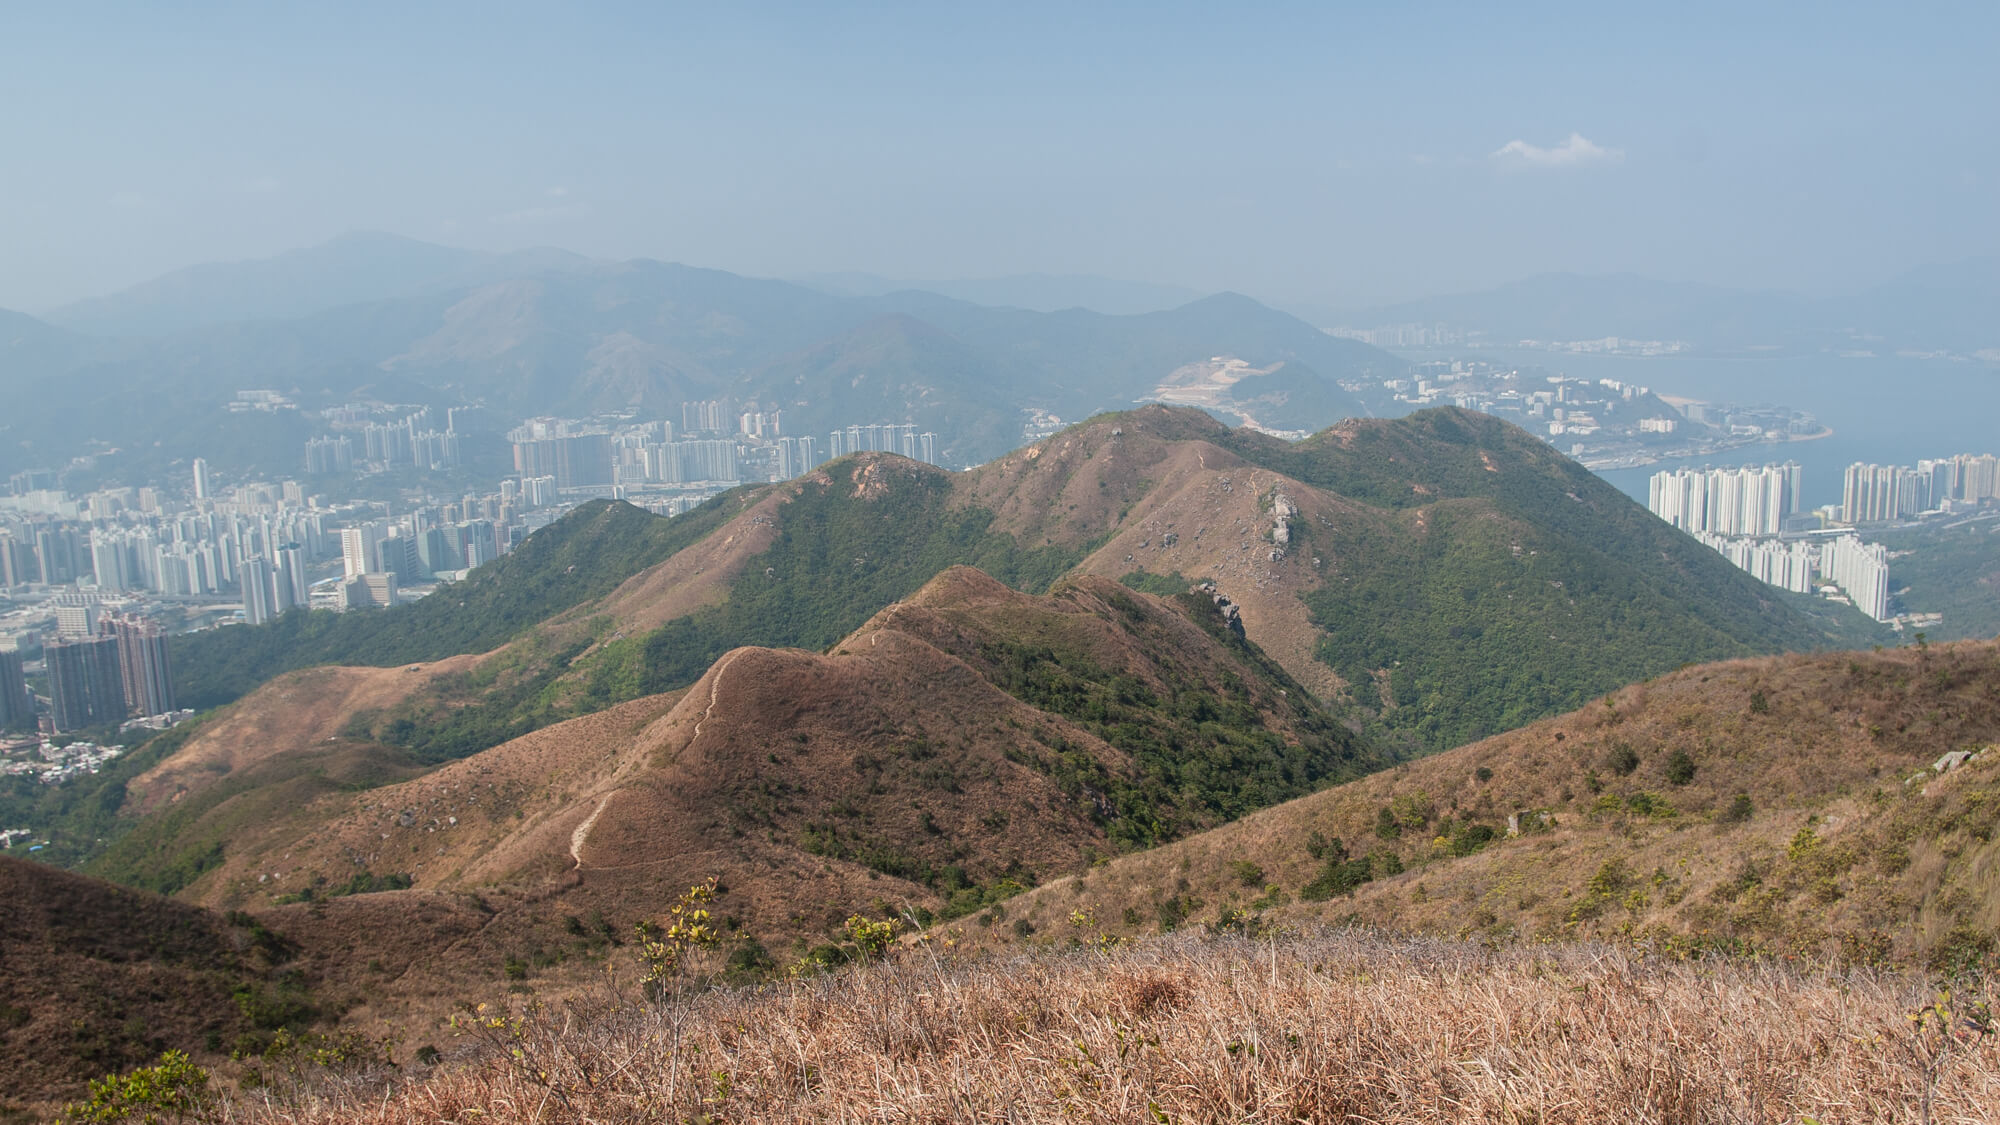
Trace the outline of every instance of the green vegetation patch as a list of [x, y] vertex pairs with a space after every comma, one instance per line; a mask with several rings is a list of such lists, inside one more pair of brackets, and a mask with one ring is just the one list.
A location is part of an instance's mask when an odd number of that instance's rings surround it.
[[[1282, 688], [1295, 741], [1276, 729], [1266, 711], [1275, 709], [1275, 699], [1259, 697], [1241, 675], [1225, 668], [1215, 680], [1182, 661], [1166, 641], [1150, 650], [1169, 684], [1159, 692], [1135, 675], [1106, 668], [1083, 652], [1030, 642], [1003, 640], [984, 642], [978, 651], [996, 685], [1027, 704], [1063, 717], [1132, 756], [1135, 768], [1129, 775], [1116, 772], [1056, 732], [1037, 732], [1036, 742], [1012, 755], [1051, 776], [1070, 796], [1091, 801], [1111, 840], [1124, 848], [1144, 848], [1356, 776], [1382, 763], [1360, 738], [1310, 701], [1310, 696], [1223, 624], [1210, 598], [1182, 592], [1178, 597], [1182, 610], [1264, 676], [1270, 695]], [[1134, 630], [1145, 630], [1145, 610], [1129, 598], [1129, 607], [1118, 606]]]

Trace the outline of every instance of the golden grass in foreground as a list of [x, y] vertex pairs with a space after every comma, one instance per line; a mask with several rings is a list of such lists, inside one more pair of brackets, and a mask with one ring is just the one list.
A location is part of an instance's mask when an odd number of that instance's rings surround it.
[[940, 1122], [1143, 1121], [1840, 1122], [1992, 1121], [2000, 1112], [2000, 1044], [1982, 1029], [1977, 1005], [1996, 998], [1991, 984], [1951, 995], [1949, 1026], [1909, 1018], [1938, 995], [1920, 978], [1865, 972], [1818, 973], [1771, 963], [1674, 963], [1589, 945], [1504, 947], [1331, 929], [1277, 941], [1177, 936], [1103, 953], [1047, 951], [956, 963], [907, 949], [892, 963], [750, 991], [710, 990], [656, 1005], [603, 1001], [536, 1013], [488, 1046], [473, 1039], [429, 1075], [389, 1089], [360, 1082], [294, 1106], [235, 1104], [228, 1116], [250, 1122]]

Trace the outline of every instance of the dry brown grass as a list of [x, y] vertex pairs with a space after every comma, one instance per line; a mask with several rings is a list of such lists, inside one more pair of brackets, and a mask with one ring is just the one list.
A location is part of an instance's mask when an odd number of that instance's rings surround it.
[[467, 655], [430, 663], [387, 668], [322, 666], [291, 673], [269, 682], [207, 724], [171, 757], [128, 783], [130, 811], [149, 812], [278, 756], [314, 750], [335, 737], [356, 712], [392, 706], [427, 687], [440, 676], [465, 672], [478, 664], [484, 657]]
[[1955, 1021], [1947, 1032], [1908, 1018], [1937, 995], [1923, 980], [1901, 975], [1803, 970], [1774, 963], [1650, 961], [1595, 944], [1492, 946], [1331, 928], [1279, 939], [1169, 937], [1101, 953], [1072, 949], [963, 960], [907, 948], [891, 963], [753, 990], [695, 992], [658, 1006], [606, 996], [529, 1014], [523, 1023], [463, 1039], [438, 1068], [397, 1081], [357, 1079], [290, 1103], [236, 1101], [226, 1116], [250, 1123], [566, 1122], [1129, 1121], [1605, 1122], [1991, 1121], [2000, 1102], [2000, 1044], [1962, 1017], [1995, 997], [1992, 984], [1954, 994]]

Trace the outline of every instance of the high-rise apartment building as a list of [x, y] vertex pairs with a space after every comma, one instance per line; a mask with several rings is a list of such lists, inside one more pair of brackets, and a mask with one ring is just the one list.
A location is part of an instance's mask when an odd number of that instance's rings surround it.
[[1683, 530], [1729, 536], [1764, 537], [1781, 533], [1785, 518], [1800, 510], [1801, 470], [1797, 462], [1781, 465], [1701, 470], [1683, 469], [1658, 472], [1650, 479], [1648, 507], [1658, 516]]
[[0, 534], [0, 586], [12, 587], [40, 581], [40, 573], [32, 543], [8, 534]]
[[262, 624], [275, 616], [275, 571], [270, 562], [262, 557], [243, 560], [239, 572], [245, 622], [251, 625]]
[[36, 725], [33, 702], [26, 685], [22, 660], [18, 651], [0, 651], [0, 730], [16, 730], [31, 729]]
[[130, 553], [122, 540], [104, 532], [94, 532], [91, 537], [90, 556], [98, 590], [107, 593], [122, 593], [138, 585], [130, 560]]
[[52, 725], [57, 734], [122, 722], [127, 716], [118, 640], [115, 636], [100, 636], [71, 640], [51, 641], [43, 647], [49, 683]]
[[212, 487], [208, 463], [202, 458], [194, 458], [192, 469], [194, 496], [195, 500], [203, 500], [210, 499]]
[[177, 703], [170, 663], [166, 634], [156, 621], [132, 616], [121, 616], [110, 620], [111, 631], [116, 640], [124, 699], [132, 714], [142, 716], [162, 714], [176, 709]]
[[1820, 572], [1843, 589], [1857, 608], [1878, 621], [1888, 621], [1889, 572], [1886, 548], [1879, 544], [1869, 544], [1852, 535], [1842, 535], [1823, 544], [1821, 548]]
[[684, 433], [707, 432], [728, 432], [727, 422], [734, 416], [726, 399], [706, 401], [689, 401], [682, 404], [682, 429]]
[[342, 529], [340, 533], [342, 549], [343, 571], [345, 578], [352, 579], [362, 574], [381, 570], [379, 546], [383, 531], [381, 524], [372, 522], [360, 526]]

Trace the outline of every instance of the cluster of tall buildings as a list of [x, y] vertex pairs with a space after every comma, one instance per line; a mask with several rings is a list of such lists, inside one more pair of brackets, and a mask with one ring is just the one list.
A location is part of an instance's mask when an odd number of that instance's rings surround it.
[[[437, 577], [481, 566], [510, 550], [526, 525], [520, 484], [505, 480], [498, 496], [466, 497], [462, 502], [419, 508], [395, 519], [383, 518], [354, 522], [338, 531], [342, 569], [338, 589], [341, 608], [386, 607], [398, 604], [401, 589], [428, 583]], [[246, 619], [252, 618], [246, 601]]]
[[1783, 532], [1785, 519], [1801, 510], [1801, 468], [1796, 462], [1779, 465], [1714, 469], [1682, 469], [1659, 472], [1650, 479], [1648, 507], [1655, 515], [1686, 531], [1723, 536], [1771, 537]]
[[937, 437], [910, 424], [855, 425], [831, 432], [826, 445], [809, 436], [785, 434], [782, 411], [732, 413], [726, 400], [683, 402], [680, 427], [667, 420], [616, 424], [549, 418], [532, 419], [509, 432], [516, 472], [524, 482], [547, 478], [558, 493], [614, 495], [631, 486], [660, 485], [682, 488], [732, 485], [745, 480], [786, 480], [808, 472], [829, 458], [865, 450], [892, 452], [936, 464]]
[[1844, 523], [1869, 523], [1913, 519], [1924, 512], [1948, 507], [1954, 504], [1976, 505], [2000, 499], [2000, 456], [1960, 454], [1950, 458], [1919, 461], [1915, 467], [1854, 462], [1844, 475], [1841, 514]]
[[1795, 593], [1811, 593], [1820, 572], [1820, 545], [1804, 540], [1732, 538], [1708, 532], [1695, 531], [1695, 538], [1759, 580]]
[[852, 426], [831, 432], [830, 457], [835, 458], [859, 451], [879, 451], [896, 453], [909, 458], [936, 464], [936, 435], [928, 432], [919, 433], [915, 425], [907, 424], [876, 424], [861, 426]]
[[[176, 709], [175, 690], [165, 633], [156, 622], [133, 616], [103, 617], [95, 631], [81, 636], [59, 636], [44, 645], [43, 652], [49, 686], [51, 725], [56, 734], [121, 723], [128, 718], [161, 715]], [[14, 686], [6, 683], [6, 669], [0, 667], [0, 695], [10, 694]]]
[[442, 470], [458, 466], [461, 456], [460, 434], [456, 431], [456, 411], [448, 415], [446, 429], [435, 429], [430, 408], [423, 408], [399, 420], [382, 423], [363, 420], [350, 431], [311, 439], [305, 444], [305, 472], [319, 475], [351, 471], [358, 461], [387, 467], [406, 466], [429, 470]]
[[1820, 544], [1820, 573], [1842, 589], [1856, 607], [1875, 620], [1888, 621], [1889, 575], [1887, 550], [1883, 545], [1865, 543], [1857, 535], [1843, 535]]
[[536, 419], [511, 433], [515, 472], [522, 477], [550, 476], [560, 490], [608, 487], [615, 483], [612, 435], [604, 432], [571, 432], [571, 423], [562, 420]]
[[[1776, 538], [1788, 530], [1786, 520], [1802, 508], [1799, 465], [1788, 464], [1730, 469], [1673, 470], [1657, 473], [1650, 479], [1649, 509], [1760, 580], [1793, 592], [1810, 592], [1825, 582], [1838, 586], [1855, 606], [1876, 620], [1889, 620], [1889, 580], [1886, 550], [1850, 534], [1813, 540]], [[1882, 521], [1913, 516], [1927, 508], [1937, 489], [1958, 500], [1977, 495], [1988, 458], [1965, 458], [1921, 463], [1918, 470], [1857, 464], [1848, 470], [1842, 514], [1848, 522]]]
[[99, 521], [32, 520], [0, 528], [0, 586], [90, 584], [103, 593], [150, 593], [183, 597], [219, 593], [236, 584], [245, 559], [275, 556], [287, 545], [299, 547], [310, 557], [322, 553], [329, 538], [327, 512], [248, 500], [210, 505], [207, 510], [183, 512], [177, 515], [130, 513]]
[[1695, 538], [1762, 582], [1796, 593], [1812, 593], [1822, 582], [1837, 585], [1857, 608], [1878, 621], [1889, 620], [1889, 572], [1886, 547], [1866, 543], [1851, 533], [1819, 540], [1796, 539], [1792, 540], [1733, 538], [1697, 531]]

